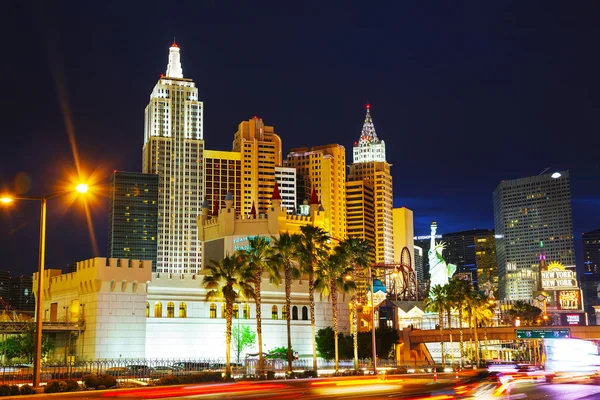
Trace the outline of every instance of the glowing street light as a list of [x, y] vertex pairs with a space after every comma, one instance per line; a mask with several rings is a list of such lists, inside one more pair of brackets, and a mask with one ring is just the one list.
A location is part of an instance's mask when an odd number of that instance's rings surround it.
[[43, 303], [43, 299], [45, 259], [46, 223], [46, 205], [48, 199], [60, 196], [75, 191], [83, 194], [89, 190], [88, 184], [80, 183], [73, 189], [64, 191], [40, 197], [3, 195], [0, 199], [0, 203], [5, 204], [11, 203], [15, 200], [22, 200], [39, 201], [41, 204], [40, 227], [38, 268], [38, 281], [36, 309], [36, 325], [35, 346], [33, 372], [33, 387], [38, 387], [40, 383], [42, 343], [42, 333], [43, 325], [42, 321]]

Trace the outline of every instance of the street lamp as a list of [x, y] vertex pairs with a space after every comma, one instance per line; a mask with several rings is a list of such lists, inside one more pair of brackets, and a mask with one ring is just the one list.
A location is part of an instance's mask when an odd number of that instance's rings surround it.
[[[56, 197], [73, 192], [73, 189], [61, 192], [55, 193], [48, 196], [37, 197], [25, 196], [19, 196], [3, 195], [0, 199], [0, 203], [6, 204], [11, 203], [16, 200], [20, 200], [39, 201], [41, 205], [40, 226], [39, 248], [38, 267], [38, 292], [36, 306], [36, 330], [33, 375], [33, 387], [38, 387], [40, 383], [42, 343], [42, 332], [43, 326], [42, 322], [43, 304], [43, 285], [45, 262], [46, 221], [46, 208], [47, 200]], [[80, 193], [86, 193], [89, 189], [88, 185], [81, 183], [76, 186], [74, 190]]]

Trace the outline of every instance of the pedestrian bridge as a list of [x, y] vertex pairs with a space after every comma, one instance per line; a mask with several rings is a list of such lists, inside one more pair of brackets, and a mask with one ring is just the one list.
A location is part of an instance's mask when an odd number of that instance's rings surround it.
[[[555, 330], [559, 330], [569, 329], [571, 333], [571, 337], [586, 340], [600, 340], [600, 326], [536, 326], [530, 327], [522, 326], [518, 328], [511, 326], [478, 328], [477, 333], [479, 341], [488, 340], [516, 340], [516, 329]], [[435, 330], [409, 329], [403, 329], [402, 342], [408, 342], [412, 345], [421, 343], [440, 342], [440, 333], [439, 329]], [[460, 328], [454, 328], [452, 329], [444, 329], [444, 341], [450, 342], [450, 334], [452, 334], [452, 340], [457, 341], [460, 335]], [[463, 327], [463, 340], [475, 340], [472, 336], [472, 330], [467, 327]]]

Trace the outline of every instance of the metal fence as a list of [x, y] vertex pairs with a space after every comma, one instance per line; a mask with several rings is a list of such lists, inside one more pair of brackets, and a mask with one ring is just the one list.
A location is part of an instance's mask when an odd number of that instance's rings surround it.
[[[150, 381], [174, 375], [181, 375], [205, 372], [212, 372], [221, 373], [225, 372], [225, 359], [115, 359], [84, 361], [78, 361], [71, 364], [62, 362], [52, 362], [42, 363], [41, 374], [41, 381], [74, 379], [79, 380], [84, 376], [90, 374], [109, 374], [120, 380], [139, 380]], [[0, 364], [0, 371], [2, 375], [2, 384], [15, 384], [32, 382], [33, 369], [31, 364]], [[232, 375], [237, 378], [254, 376], [258, 374], [258, 358], [239, 360], [232, 360]], [[286, 374], [287, 368], [287, 359], [265, 359], [264, 368], [265, 372], [271, 371], [277, 376]], [[311, 358], [301, 358], [293, 361], [292, 365], [295, 372], [309, 371], [313, 369], [313, 362]], [[335, 368], [335, 361], [318, 359], [317, 365], [320, 372], [327, 371], [332, 372]], [[378, 368], [410, 368], [399, 364], [394, 360], [378, 360]], [[353, 360], [339, 360], [339, 370], [354, 370]], [[367, 371], [372, 370], [372, 364], [370, 359], [359, 359], [359, 369]]]

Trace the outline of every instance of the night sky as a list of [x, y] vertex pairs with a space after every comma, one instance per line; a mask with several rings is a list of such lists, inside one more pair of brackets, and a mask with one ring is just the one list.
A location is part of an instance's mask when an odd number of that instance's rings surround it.
[[[105, 185], [113, 170], [141, 171], [144, 109], [160, 74], [165, 73], [169, 47], [175, 38], [181, 49], [184, 76], [194, 79], [205, 107], [204, 138], [208, 149], [230, 150], [238, 123], [258, 115], [283, 139], [284, 157], [292, 147], [337, 143], [345, 145], [349, 164], [353, 142], [358, 141], [368, 101], [378, 136], [386, 142], [388, 161], [393, 164], [395, 206], [407, 206], [415, 212], [415, 234], [427, 234], [431, 220], [437, 220], [440, 233], [476, 228], [493, 228], [492, 192], [501, 180], [537, 175], [547, 168], [571, 170], [574, 236], [600, 227], [600, 160], [599, 156], [600, 108], [600, 6], [597, 2], [533, 1], [413, 1], [382, 2], [332, 1], [272, 2], [192, 1], [188, 2], [114, 1], [90, 2], [73, 1], [35, 2], [4, 0], [0, 28], [3, 51], [0, 68], [2, 78], [0, 189], [35, 196], [55, 192], [77, 171], [68, 132], [73, 131], [82, 175]], [[82, 204], [66, 196], [48, 201], [47, 268], [65, 268], [67, 264], [95, 256]], [[39, 204], [20, 201], [0, 210], [0, 268], [15, 275], [32, 273], [38, 265]], [[108, 202], [100, 193], [88, 202], [100, 257], [106, 255]]]

